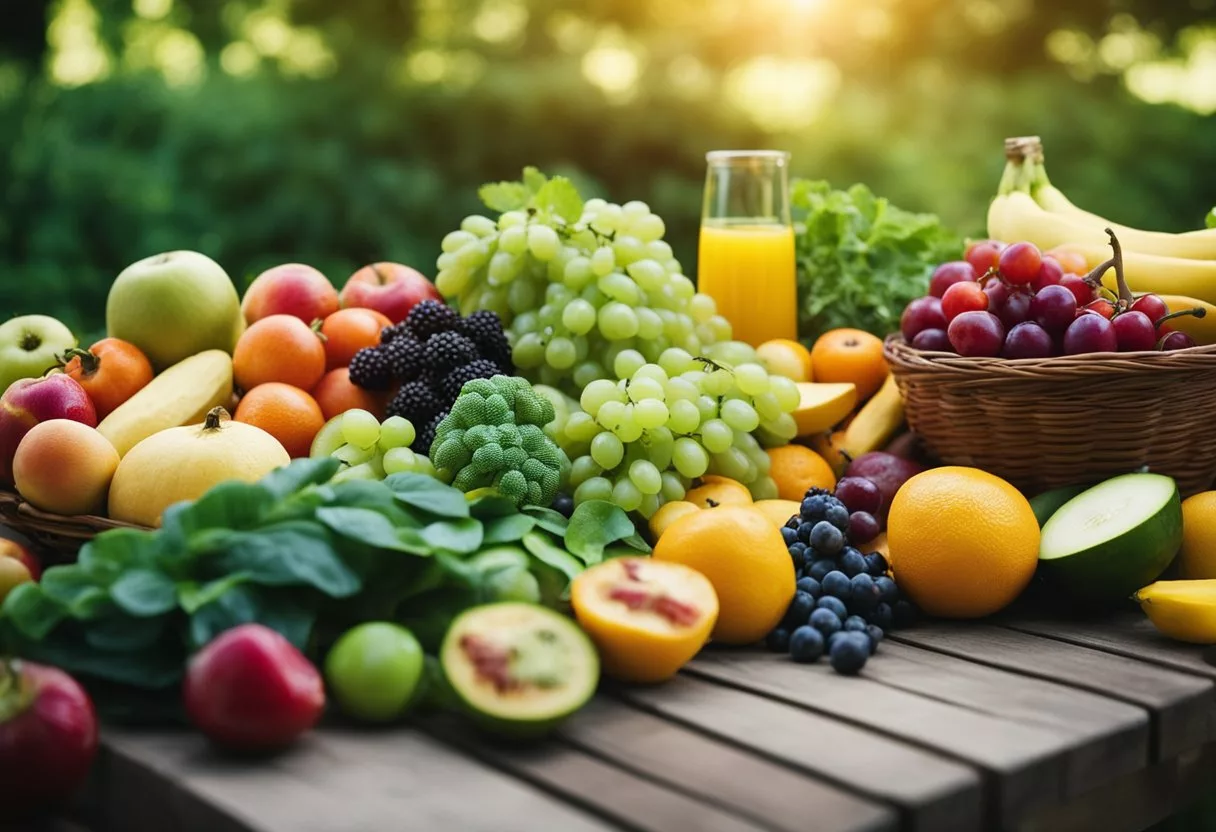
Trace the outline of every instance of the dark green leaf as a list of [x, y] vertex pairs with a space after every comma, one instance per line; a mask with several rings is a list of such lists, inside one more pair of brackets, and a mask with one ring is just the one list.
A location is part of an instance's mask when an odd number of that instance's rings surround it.
[[608, 545], [637, 535], [636, 529], [626, 512], [614, 504], [600, 499], [581, 503], [573, 512], [565, 538], [566, 548], [589, 565], [597, 563], [602, 559], [604, 548]]
[[83, 597], [104, 589], [108, 581], [101, 582], [89, 571], [78, 564], [51, 567], [45, 571], [40, 582], [41, 589], [47, 596], [68, 608], [71, 608]]
[[569, 522], [565, 516], [550, 508], [538, 506], [526, 506], [522, 509], [523, 513], [534, 518], [539, 527], [560, 537], [564, 537], [567, 532]]
[[441, 521], [428, 525], [419, 532], [426, 543], [435, 548], [462, 554], [466, 554], [476, 551], [481, 547], [483, 539], [483, 528], [480, 522], [472, 518]]
[[222, 632], [237, 626], [256, 621], [261, 611], [260, 598], [256, 587], [246, 584], [233, 587], [214, 601], [199, 608], [190, 618], [190, 640], [195, 650], [203, 647]]
[[382, 482], [363, 480], [349, 480], [329, 486], [327, 490], [329, 498], [324, 504], [328, 506], [351, 506], [367, 508], [385, 508], [395, 506], [395, 497], [392, 491]]
[[535, 518], [522, 514], [514, 514], [487, 520], [484, 524], [484, 545], [514, 542], [520, 540], [522, 536], [533, 529], [537, 522]]
[[383, 481], [393, 492], [398, 500], [408, 506], [420, 509], [442, 517], [455, 518], [465, 518], [470, 516], [468, 501], [462, 492], [427, 475], [407, 473], [391, 475]]
[[257, 526], [264, 513], [274, 501], [274, 496], [266, 489], [258, 484], [233, 480], [214, 486], [194, 503], [179, 503], [167, 509], [162, 519], [162, 533], [172, 538], [188, 539], [194, 532], [203, 529], [247, 529]]
[[15, 628], [27, 638], [37, 642], [43, 639], [68, 615], [63, 605], [48, 596], [39, 584], [28, 582], [18, 586], [9, 592], [0, 608], [0, 615], [12, 623]]
[[173, 687], [180, 681], [184, 668], [180, 647], [169, 645], [163, 641], [140, 651], [116, 655], [110, 652], [96, 650], [74, 642], [46, 641], [29, 646], [24, 655], [31, 660], [53, 665], [77, 676], [92, 677], [146, 689], [164, 689]]
[[300, 521], [292, 521], [241, 534], [216, 561], [216, 566], [224, 572], [246, 572], [252, 582], [270, 585], [309, 585], [334, 598], [351, 596], [361, 588], [360, 578], [336, 555], [327, 531], [321, 525]]
[[567, 578], [572, 580], [584, 570], [584, 565], [571, 555], [567, 550], [556, 545], [551, 537], [542, 532], [533, 531], [523, 535], [522, 542], [526, 549], [538, 560], [550, 567], [559, 571]]
[[186, 614], [192, 615], [201, 607], [214, 601], [233, 588], [249, 581], [251, 576], [244, 572], [235, 572], [205, 583], [201, 585], [195, 582], [185, 582], [177, 585], [178, 603]]
[[92, 622], [84, 627], [84, 637], [89, 646], [96, 649], [114, 652], [137, 652], [153, 646], [163, 633], [165, 622], [164, 618], [133, 617], [116, 613], [98, 622]]
[[282, 500], [293, 495], [309, 485], [319, 485], [331, 479], [341, 465], [340, 461], [333, 457], [296, 459], [289, 464], [273, 471], [261, 479], [258, 485], [276, 499]]
[[514, 501], [510, 499], [497, 494], [485, 494], [469, 502], [470, 513], [474, 517], [484, 520], [491, 518], [517, 515], [518, 509]]
[[263, 590], [263, 597], [257, 622], [279, 633], [295, 646], [303, 652], [307, 648], [317, 616], [314, 606], [303, 602], [284, 592]]
[[370, 509], [347, 507], [325, 507], [317, 510], [316, 515], [318, 520], [340, 536], [360, 542], [371, 547], [424, 555], [429, 554], [429, 548], [415, 546], [409, 541], [404, 540], [390, 520], [378, 512]]
[[160, 572], [146, 569], [138, 569], [126, 573], [110, 587], [110, 597], [124, 611], [133, 616], [146, 618], [161, 615], [177, 607], [177, 596], [175, 584], [169, 577]]
[[101, 533], [83, 546], [78, 554], [77, 565], [91, 574], [100, 585], [107, 585], [129, 569], [153, 567], [163, 549], [160, 538], [156, 532], [127, 529], [115, 529]]

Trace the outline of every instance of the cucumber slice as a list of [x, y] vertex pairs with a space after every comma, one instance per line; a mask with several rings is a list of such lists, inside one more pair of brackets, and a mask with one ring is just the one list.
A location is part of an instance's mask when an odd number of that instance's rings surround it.
[[1039, 525], [1041, 529], [1056, 511], [1074, 497], [1082, 493], [1093, 485], [1087, 484], [1063, 486], [1042, 493], [1036, 496], [1029, 501]]
[[1157, 474], [1135, 473], [1115, 477], [1086, 490], [1069, 500], [1052, 514], [1041, 530], [1040, 567], [1045, 579], [1065, 590], [1071, 597], [1089, 602], [1108, 603], [1125, 599], [1138, 589], [1151, 583], [1167, 569], [1181, 546], [1182, 534], [1181, 500], [1176, 484], [1171, 478]]

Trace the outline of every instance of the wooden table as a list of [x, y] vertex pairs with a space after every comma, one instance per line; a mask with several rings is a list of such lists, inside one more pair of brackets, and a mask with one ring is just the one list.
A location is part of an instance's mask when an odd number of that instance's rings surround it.
[[608, 687], [552, 740], [532, 749], [496, 745], [445, 719], [386, 731], [325, 726], [291, 751], [266, 761], [236, 761], [220, 756], [195, 734], [106, 730], [104, 752], [83, 801], [81, 819], [97, 832], [383, 832], [395, 830], [485, 830], [489, 832], [579, 832], [620, 828], [669, 832], [938, 830], [1138, 830], [1167, 816], [1216, 784], [1216, 659], [1205, 650], [1165, 641], [1135, 612], [1098, 622], [1069, 622], [1022, 614], [986, 624], [925, 624], [887, 641], [858, 678], [837, 676], [823, 663], [808, 667], [762, 651], [709, 650], [675, 680], [657, 688]]

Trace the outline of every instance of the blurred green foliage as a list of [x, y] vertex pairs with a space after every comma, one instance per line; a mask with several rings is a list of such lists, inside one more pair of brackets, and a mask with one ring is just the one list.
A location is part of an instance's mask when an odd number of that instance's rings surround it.
[[[91, 333], [101, 326], [108, 283], [127, 263], [175, 247], [202, 250], [223, 264], [240, 286], [265, 267], [288, 261], [311, 262], [339, 284], [362, 263], [397, 259], [431, 273], [441, 237], [477, 206], [476, 187], [485, 181], [516, 177], [524, 164], [571, 176], [585, 193], [646, 201], [666, 219], [675, 252], [692, 272], [706, 150], [725, 147], [770, 146], [792, 150], [795, 173], [844, 187], [859, 180], [908, 210], [937, 212], [961, 234], [982, 235], [986, 206], [1001, 172], [1003, 137], [1037, 132], [1043, 137], [1052, 179], [1078, 203], [1126, 223], [1169, 230], [1199, 227], [1214, 198], [1206, 172], [1216, 169], [1216, 121], [1175, 105], [1146, 103], [1128, 93], [1115, 72], [1066, 66], [1048, 55], [1045, 40], [1062, 27], [1098, 39], [1115, 25], [1108, 3], [1091, 0], [997, 4], [983, 0], [756, 0], [755, 7], [705, 0], [249, 0], [24, 0], [0, 33], [0, 315], [43, 311]], [[789, 61], [828, 60], [839, 70], [833, 89], [813, 121], [763, 128], [724, 98], [732, 69], [757, 54]], [[309, 71], [293, 70], [287, 58], [262, 55], [252, 71], [231, 72], [231, 45], [249, 37], [247, 21], [271, 12], [319, 37], [330, 57]], [[97, 40], [110, 58], [110, 72], [94, 82], [68, 86], [54, 81], [54, 22], [66, 6], [95, 10]], [[584, 73], [586, 51], [604, 43], [623, 43], [642, 59], [628, 95], [596, 87]], [[140, 32], [186, 31], [203, 56], [194, 82], [168, 83]], [[1205, 17], [1193, 7], [1127, 0], [1123, 5], [1169, 51], [1177, 33]], [[489, 7], [525, 18], [506, 40], [476, 36], [481, 17]], [[477, 70], [427, 78], [428, 64], [409, 58], [428, 51]], [[876, 9], [887, 15], [883, 39], [862, 38], [853, 18]], [[821, 4], [824, 17], [780, 19], [760, 11]], [[698, 81], [694, 91], [673, 81], [680, 65]], [[999, 26], [982, 14], [1016, 5]]]

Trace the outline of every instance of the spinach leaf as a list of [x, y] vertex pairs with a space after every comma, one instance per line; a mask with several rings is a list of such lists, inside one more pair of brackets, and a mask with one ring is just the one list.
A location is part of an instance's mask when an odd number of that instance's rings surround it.
[[97, 611], [99, 603], [108, 595], [105, 589], [108, 581], [100, 582], [84, 568], [77, 564], [57, 566], [46, 570], [40, 582], [41, 589], [46, 596], [62, 605], [73, 617], [82, 618], [90, 617]]
[[240, 625], [257, 621], [261, 610], [260, 596], [255, 587], [245, 584], [233, 587], [213, 601], [202, 606], [191, 616], [189, 629], [190, 639], [193, 649], [200, 649], [222, 632]]
[[162, 518], [161, 533], [171, 539], [188, 539], [192, 533], [202, 529], [231, 529], [240, 530], [255, 527], [260, 521], [263, 514], [274, 501], [273, 495], [263, 485], [233, 480], [216, 485], [193, 503], [185, 502], [172, 505], [165, 512]]
[[68, 617], [68, 613], [64, 606], [47, 595], [39, 583], [27, 582], [16, 587], [7, 595], [0, 609], [6, 619], [26, 638], [35, 642], [43, 640], [58, 625]]
[[338, 598], [353, 595], [361, 588], [360, 578], [336, 555], [327, 530], [315, 522], [289, 521], [238, 535], [226, 550], [216, 558], [216, 567], [227, 573], [246, 572], [251, 582], [269, 585], [309, 585], [332, 597]]
[[534, 518], [539, 527], [560, 537], [564, 537], [567, 532], [569, 522], [565, 516], [551, 508], [536, 506], [526, 506], [521, 510], [525, 514]]
[[79, 552], [76, 565], [95, 577], [99, 584], [106, 585], [116, 579], [127, 569], [154, 567], [162, 551], [161, 538], [158, 532], [129, 529], [114, 529], [102, 533], [86, 543]]
[[565, 539], [566, 548], [589, 565], [602, 561], [605, 546], [620, 541], [642, 552], [650, 552], [649, 548], [637, 533], [635, 526], [624, 511], [612, 503], [601, 500], [592, 500], [580, 504], [573, 513]]
[[478, 519], [485, 520], [493, 518], [517, 515], [518, 510], [515, 502], [498, 494], [484, 494], [471, 501], [469, 505], [471, 515]]
[[164, 618], [155, 619], [141, 618], [118, 614], [96, 622], [92, 622], [84, 627], [84, 639], [89, 646], [99, 650], [118, 652], [136, 652], [151, 647], [160, 639], [167, 623]]
[[483, 539], [483, 528], [481, 522], [468, 517], [459, 519], [435, 522], [422, 529], [420, 533], [423, 540], [433, 548], [461, 554], [468, 554], [476, 551], [481, 547]]
[[484, 532], [483, 545], [487, 545], [514, 542], [520, 540], [522, 536], [533, 529], [537, 523], [536, 519], [524, 514], [513, 514], [484, 520]]
[[462, 492], [437, 480], [430, 476], [421, 474], [406, 473], [390, 475], [383, 482], [390, 488], [398, 500], [408, 506], [420, 509], [442, 517], [453, 518], [466, 518], [470, 516], [469, 503]]
[[529, 553], [542, 563], [558, 571], [568, 579], [572, 580], [584, 570], [584, 564], [581, 563], [565, 549], [556, 545], [548, 535], [537, 531], [533, 531], [523, 535], [522, 542]]
[[309, 485], [318, 485], [328, 482], [337, 472], [342, 462], [333, 457], [296, 459], [289, 464], [273, 471], [261, 479], [257, 485], [263, 489], [275, 500], [283, 500], [301, 491]]
[[110, 596], [115, 604], [131, 616], [146, 618], [162, 615], [177, 607], [177, 595], [175, 583], [161, 572], [149, 569], [138, 569], [126, 573], [110, 587]]
[[250, 576], [244, 572], [234, 572], [217, 579], [202, 584], [192, 581], [183, 582], [177, 586], [178, 604], [187, 615], [192, 615], [201, 607], [216, 600], [231, 589], [250, 580]]
[[56, 666], [74, 675], [95, 678], [148, 689], [170, 689], [179, 682], [185, 668], [179, 645], [165, 638], [142, 650], [118, 653], [97, 650], [70, 640], [52, 639], [30, 645], [22, 653], [31, 660]]
[[391, 521], [381, 513], [370, 509], [349, 507], [324, 507], [316, 511], [316, 518], [336, 534], [365, 544], [374, 548], [424, 555], [430, 554], [428, 548], [412, 545], [410, 541], [404, 539]]

